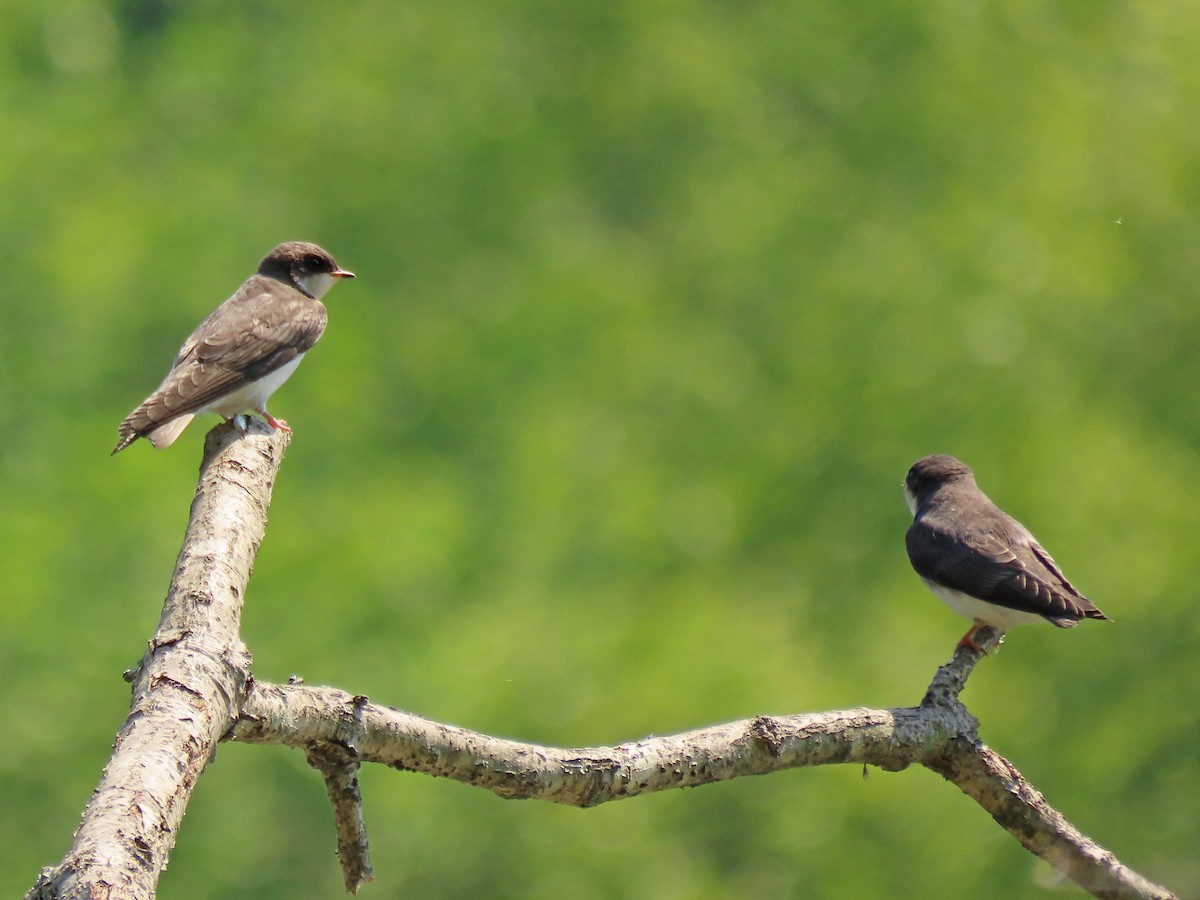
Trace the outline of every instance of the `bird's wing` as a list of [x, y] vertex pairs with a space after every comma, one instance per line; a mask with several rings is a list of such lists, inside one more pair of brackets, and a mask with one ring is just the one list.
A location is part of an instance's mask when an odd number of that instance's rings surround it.
[[209, 316], [183, 344], [174, 365], [155, 392], [127, 417], [120, 427], [121, 434], [142, 435], [173, 418], [198, 411], [210, 403], [283, 366], [311, 348], [322, 334], [328, 318], [323, 304], [283, 285], [257, 283], [253, 280]]
[[906, 544], [914, 569], [924, 577], [971, 596], [1009, 608], [1040, 615], [1058, 624], [1072, 624], [1082, 618], [1103, 615], [1062, 574], [1053, 560], [1025, 528], [1009, 518], [1002, 528], [974, 530], [964, 539], [955, 537], [918, 519], [907, 531]]

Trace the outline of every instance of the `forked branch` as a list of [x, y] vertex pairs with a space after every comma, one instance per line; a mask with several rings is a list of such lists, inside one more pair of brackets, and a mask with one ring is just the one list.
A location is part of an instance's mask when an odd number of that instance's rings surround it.
[[[502, 739], [421, 718], [333, 688], [255, 683], [238, 631], [243, 598], [254, 556], [264, 533], [270, 493], [289, 438], [255, 423], [244, 436], [220, 425], [209, 436], [189, 526], [158, 629], [135, 673], [132, 709], [66, 858], [44, 871], [26, 898], [152, 898], [194, 785], [222, 739], [296, 746], [323, 775], [333, 806], [339, 855], [347, 888], [352, 892], [372, 877], [356, 771], [362, 761], [463, 781], [511, 799], [538, 799], [584, 807], [646, 793], [801, 767], [846, 763], [898, 771], [916, 763], [936, 771], [974, 799], [1021, 844], [1098, 897], [1171, 898], [1171, 892], [1143, 878], [1071, 826], [1008, 762], [978, 740], [977, 724], [958, 697], [980, 654], [964, 647], [937, 672], [921, 704], [911, 708], [865, 709], [757, 718], [609, 747], [556, 748]], [[1000, 634], [981, 630], [978, 637], [985, 649], [998, 645]]]

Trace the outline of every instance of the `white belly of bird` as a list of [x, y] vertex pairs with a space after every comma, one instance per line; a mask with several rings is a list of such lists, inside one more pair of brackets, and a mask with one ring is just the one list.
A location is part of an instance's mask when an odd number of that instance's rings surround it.
[[935, 583], [927, 579], [923, 579], [934, 595], [954, 611], [968, 618], [980, 620], [1001, 630], [1007, 630], [1016, 625], [1048, 621], [1042, 616], [989, 603], [961, 592]]
[[250, 410], [259, 410], [265, 406], [268, 399], [294, 372], [303, 358], [303, 352], [294, 359], [256, 381], [246, 384], [234, 392], [218, 399], [197, 411], [198, 413], [211, 412], [216, 413], [227, 419]]

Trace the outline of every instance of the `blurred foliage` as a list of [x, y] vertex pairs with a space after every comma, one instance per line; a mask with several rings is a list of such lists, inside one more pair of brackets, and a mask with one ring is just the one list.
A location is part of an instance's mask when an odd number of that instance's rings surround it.
[[[0, 321], [1, 700], [9, 737], [0, 744], [0, 894], [15, 896], [64, 851], [128, 705], [121, 677], [152, 631], [184, 527], [206, 422], [159, 455], [143, 442], [110, 460], [118, 421], [156, 384], [181, 339], [282, 239], [315, 239], [360, 277], [331, 293], [329, 333], [271, 405], [295, 427], [244, 616], [260, 678], [304, 677], [463, 726], [553, 744], [604, 744], [762, 713], [913, 704], [966, 625], [927, 593], [906, 563], [901, 477], [918, 455], [950, 451], [973, 464], [984, 489], [1032, 528], [1116, 624], [1020, 630], [976, 672], [964, 698], [994, 745], [1082, 830], [1182, 896], [1200, 895], [1196, 545], [1200, 508], [1197, 206], [1200, 202], [1200, 8], [1175, 2], [730, 3], [188, 3], [168, 0], [9, 0], [0, 32], [0, 234], [10, 263]], [[587, 811], [504, 801], [465, 786], [387, 771], [363, 772], [378, 881], [364, 896], [619, 898], [1036, 896], [1056, 880], [963, 795], [923, 770], [886, 775], [836, 766], [639, 799]], [[337, 897], [342, 891], [322, 785], [297, 752], [227, 745], [199, 784], [161, 890], [168, 898]]]

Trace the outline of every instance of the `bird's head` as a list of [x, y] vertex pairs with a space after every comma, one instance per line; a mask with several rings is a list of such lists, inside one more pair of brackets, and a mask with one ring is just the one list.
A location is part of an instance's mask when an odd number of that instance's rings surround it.
[[953, 456], [938, 454], [923, 457], [911, 466], [905, 479], [904, 486], [906, 500], [911, 512], [915, 515], [918, 508], [933, 492], [943, 485], [955, 482], [963, 482], [974, 483], [974, 476], [970, 467]]
[[337, 280], [355, 277], [353, 273], [342, 269], [330, 254], [318, 245], [308, 242], [287, 242], [276, 247], [262, 262], [259, 269], [260, 274], [290, 283], [309, 296], [320, 300]]

